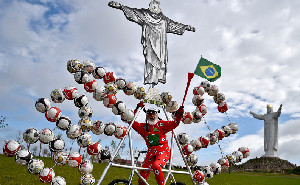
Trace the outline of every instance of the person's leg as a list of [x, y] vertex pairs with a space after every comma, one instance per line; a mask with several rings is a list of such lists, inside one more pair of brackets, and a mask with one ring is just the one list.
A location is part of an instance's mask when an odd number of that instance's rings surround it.
[[166, 163], [169, 159], [169, 152], [165, 152], [163, 153], [158, 155], [155, 161], [154, 163], [153, 161], [151, 168], [153, 169], [155, 176], [156, 182], [157, 180], [158, 185], [164, 185], [164, 175], [162, 171], [162, 168]]
[[[152, 164], [154, 161], [154, 160], [155, 159], [146, 157], [143, 163], [142, 167], [147, 168], [151, 168]], [[143, 178], [147, 180], [151, 172], [152, 171], [141, 170], [140, 173]], [[145, 184], [139, 177], [138, 184], [141, 185], [145, 185]]]

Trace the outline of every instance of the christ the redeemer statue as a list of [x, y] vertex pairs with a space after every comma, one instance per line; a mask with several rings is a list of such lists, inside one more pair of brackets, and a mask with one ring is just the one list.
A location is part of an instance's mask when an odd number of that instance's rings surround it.
[[144, 84], [152, 84], [153, 86], [158, 84], [158, 82], [162, 83], [166, 83], [166, 73], [167, 69], [166, 65], [168, 60], [167, 49], [167, 33], [172, 33], [182, 35], [186, 30], [195, 32], [195, 28], [189, 25], [185, 25], [181, 23], [175, 22], [164, 15], [161, 11], [158, 1], [152, 0], [149, 5], [149, 9], [142, 9], [132, 8], [125, 6], [121, 5], [120, 3], [111, 1], [108, 5], [111, 7], [122, 10], [124, 13], [127, 19], [138, 24], [142, 27], [142, 35], [141, 42], [143, 46], [143, 53], [145, 58], [144, 79]]
[[261, 115], [254, 113], [251, 111], [250, 110], [250, 114], [252, 114], [254, 118], [256, 118], [260, 120], [264, 120], [264, 147], [265, 155], [264, 153], [263, 157], [277, 157], [278, 143], [278, 119], [281, 113], [282, 105], [283, 104], [281, 104], [277, 112], [273, 112], [273, 108], [271, 105], [267, 105], [267, 114]]

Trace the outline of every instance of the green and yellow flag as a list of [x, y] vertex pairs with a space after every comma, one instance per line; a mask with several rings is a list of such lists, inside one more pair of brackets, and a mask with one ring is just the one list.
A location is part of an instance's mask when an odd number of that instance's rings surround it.
[[195, 68], [194, 74], [195, 74], [199, 76], [208, 80], [208, 81], [212, 82], [218, 79], [221, 75], [221, 68], [220, 66], [213, 63], [209, 61], [208, 60], [201, 57], [198, 64], [196, 70]]

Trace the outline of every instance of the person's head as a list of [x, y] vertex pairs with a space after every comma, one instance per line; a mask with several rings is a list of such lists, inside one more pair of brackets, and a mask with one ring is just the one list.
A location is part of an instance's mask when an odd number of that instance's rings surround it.
[[160, 2], [159, 2], [155, 0], [151, 0], [150, 4], [149, 5], [149, 9], [152, 13], [156, 13], [157, 14], [161, 12], [160, 6]]
[[158, 113], [159, 111], [155, 109], [148, 109], [146, 112], [146, 119], [148, 124], [153, 125], [158, 122]]
[[267, 107], [267, 113], [272, 113], [273, 112], [273, 108], [272, 105], [268, 104]]

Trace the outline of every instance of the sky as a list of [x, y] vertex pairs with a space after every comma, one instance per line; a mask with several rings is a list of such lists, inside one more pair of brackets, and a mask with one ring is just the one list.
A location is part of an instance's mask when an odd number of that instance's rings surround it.
[[[249, 114], [249, 110], [259, 114], [266, 114], [266, 104], [272, 104], [275, 112], [283, 104], [282, 112], [279, 118], [279, 140], [278, 157], [299, 165], [300, 120], [299, 98], [300, 86], [299, 70], [300, 30], [300, 2], [296, 0], [283, 1], [259, 0], [204, 0], [194, 1], [164, 0], [159, 3], [163, 13], [172, 20], [195, 27], [197, 32], [186, 32], [180, 36], [168, 32], [168, 49], [167, 82], [156, 86], [160, 92], [170, 92], [175, 100], [181, 105], [186, 85], [188, 72], [194, 71], [201, 56], [221, 66], [222, 70], [222, 77], [211, 84], [217, 85], [219, 89], [225, 96], [229, 109], [227, 113], [231, 121], [239, 124], [239, 132], [219, 142], [225, 154], [229, 154], [244, 145], [252, 151], [250, 157], [242, 162], [263, 155], [264, 125], [263, 121], [255, 119]], [[100, 120], [104, 122], [113, 122], [117, 125], [128, 125], [101, 103], [93, 99], [91, 94], [86, 92], [81, 85], [75, 82], [72, 74], [66, 70], [67, 60], [74, 59], [81, 61], [89, 60], [111, 72], [147, 89], [150, 85], [143, 85], [144, 65], [144, 57], [142, 53], [141, 36], [142, 29], [138, 24], [128, 21], [122, 11], [108, 7], [106, 0], [73, 1], [63, 0], [59, 1], [41, 0], [17, 0], [13, 1], [1, 0], [0, 5], [0, 115], [7, 117], [6, 122], [9, 126], [0, 130], [0, 146], [3, 146], [5, 140], [15, 139], [18, 132], [33, 127], [39, 130], [46, 128], [55, 129], [55, 123], [48, 122], [43, 114], [35, 110], [35, 101], [39, 98], [49, 98], [52, 90], [72, 85], [77, 87], [80, 94], [86, 94], [89, 99], [89, 104], [94, 110], [92, 120]], [[212, 97], [204, 94], [205, 104], [208, 109], [205, 119], [213, 130], [220, 128], [230, 123], [225, 114], [219, 113]], [[210, 132], [203, 122], [186, 125], [182, 124], [175, 129], [176, 133], [186, 132], [192, 141]], [[222, 157], [217, 144], [193, 153], [198, 156], [198, 165], [208, 165]], [[58, 107], [75, 123], [79, 121], [78, 110], [71, 101], [66, 100], [60, 104], [52, 102], [52, 106]], [[185, 101], [185, 111], [191, 112], [196, 108], [192, 103], [192, 89], [206, 79], [194, 76]], [[127, 96], [122, 92], [117, 92], [117, 99], [125, 102], [128, 109], [134, 109], [139, 101], [132, 96]], [[136, 8], [148, 8], [149, 1], [127, 0], [119, 0], [121, 4]], [[118, 141], [117, 139], [103, 135], [91, 135], [94, 141], [102, 140], [102, 146], [109, 145], [112, 140]], [[143, 139], [133, 130], [134, 146], [140, 149], [146, 148]], [[184, 164], [175, 146], [174, 165]], [[65, 133], [56, 129], [56, 134], [62, 134], [69, 148], [71, 144]], [[142, 112], [137, 121], [144, 121], [145, 116]], [[99, 86], [104, 86], [103, 80], [98, 80]], [[163, 113], [159, 116], [165, 119]]]

